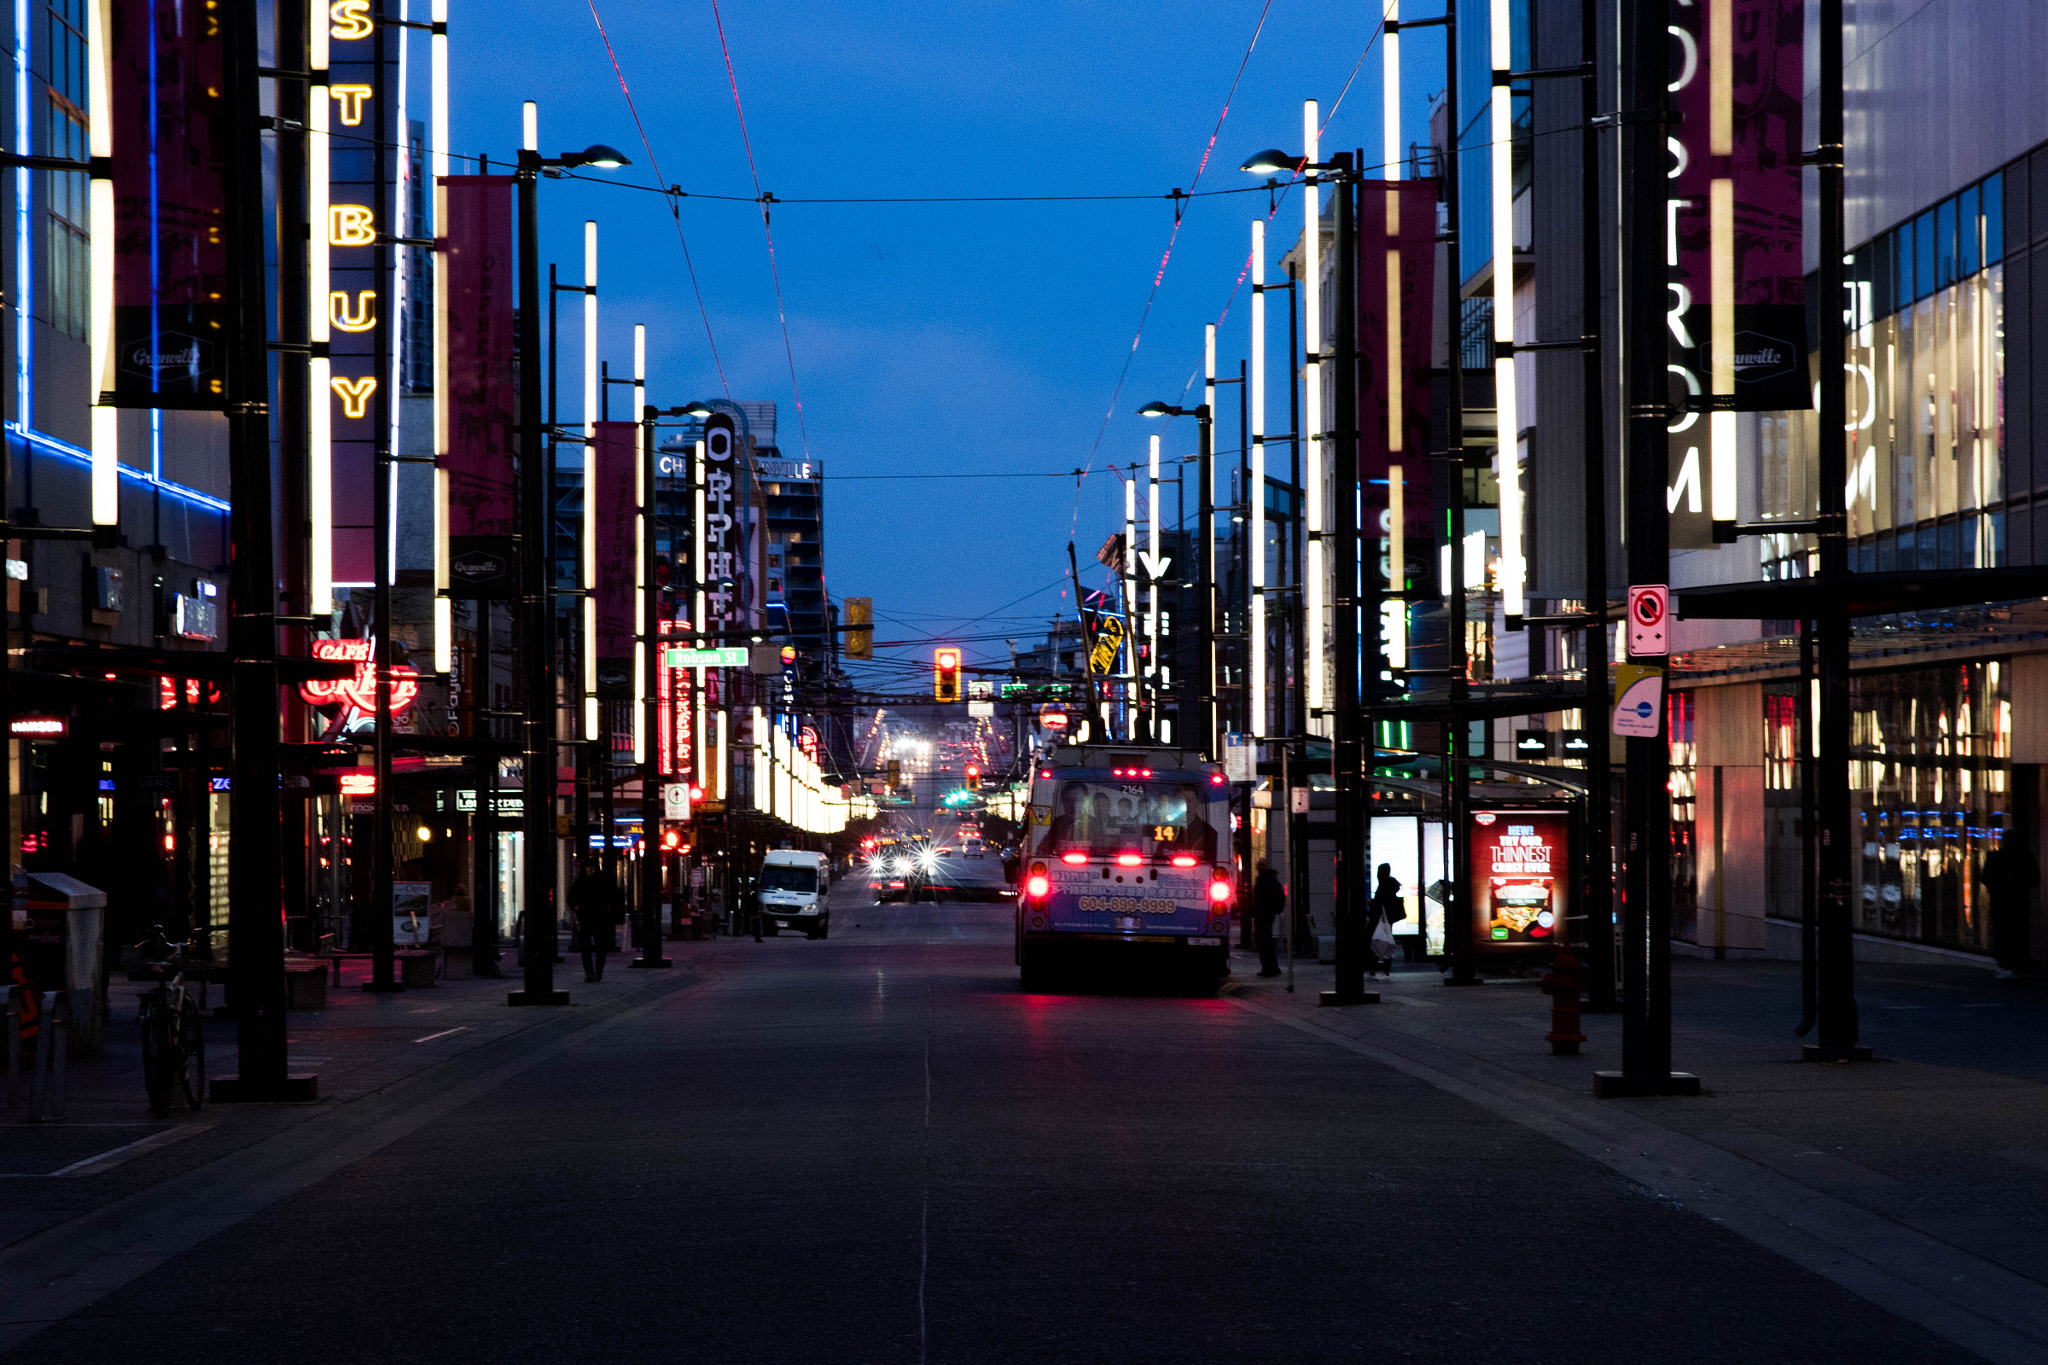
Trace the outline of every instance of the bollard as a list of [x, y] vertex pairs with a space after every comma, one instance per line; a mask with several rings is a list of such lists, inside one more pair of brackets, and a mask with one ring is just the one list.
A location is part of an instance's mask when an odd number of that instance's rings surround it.
[[64, 1088], [66, 1076], [66, 1029], [69, 1019], [69, 992], [42, 992], [33, 1074], [31, 1079], [28, 1121], [62, 1120], [64, 1116]]
[[1546, 1038], [1554, 1055], [1578, 1055], [1581, 1044], [1587, 1041], [1580, 1028], [1581, 1013], [1580, 1004], [1581, 966], [1568, 943], [1560, 943], [1558, 954], [1550, 970], [1541, 979], [1541, 989], [1552, 998], [1552, 1028]]

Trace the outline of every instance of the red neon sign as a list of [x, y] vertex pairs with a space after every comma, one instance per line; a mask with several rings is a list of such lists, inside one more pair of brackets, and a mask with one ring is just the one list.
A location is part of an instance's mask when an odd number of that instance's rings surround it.
[[[366, 639], [316, 639], [312, 646], [312, 657], [323, 660], [353, 662], [358, 666], [353, 677], [338, 679], [316, 679], [300, 684], [300, 696], [314, 706], [341, 705], [363, 713], [375, 712], [377, 704], [374, 653], [375, 641]], [[390, 706], [394, 715], [409, 706], [418, 694], [417, 671], [408, 665], [396, 665], [391, 670]]]

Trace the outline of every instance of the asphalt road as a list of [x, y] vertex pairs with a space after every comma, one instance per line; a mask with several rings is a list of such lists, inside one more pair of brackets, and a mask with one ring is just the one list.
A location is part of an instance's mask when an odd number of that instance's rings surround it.
[[837, 890], [831, 940], [719, 941], [697, 957], [698, 972], [391, 1143], [245, 1218], [37, 1335], [10, 1358], [61, 1361], [953, 1361], [1932, 1362], [1977, 1358], [1614, 1174], [1606, 1166], [1441, 1090], [1224, 1000], [1150, 989], [1027, 996], [1017, 990], [1004, 905], [872, 905], [852, 878]]

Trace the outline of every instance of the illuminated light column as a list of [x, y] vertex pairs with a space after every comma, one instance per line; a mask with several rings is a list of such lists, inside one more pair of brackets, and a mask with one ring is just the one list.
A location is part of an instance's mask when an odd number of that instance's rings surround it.
[[[1734, 200], [1732, 179], [1726, 173], [1715, 175], [1709, 184], [1710, 332], [1709, 500], [1711, 520], [1732, 529], [1738, 515], [1738, 484], [1735, 413], [1732, 404], [1734, 389]], [[1709, 0], [1707, 11], [1709, 102], [1709, 167], [1725, 172], [1733, 150], [1732, 115], [1732, 29], [1731, 0]]]
[[[1327, 721], [1320, 717], [1326, 706], [1326, 635], [1323, 531], [1324, 527], [1321, 365], [1322, 326], [1320, 312], [1320, 187], [1313, 172], [1305, 175], [1302, 269], [1304, 423], [1306, 552], [1304, 628], [1310, 730], [1327, 734]], [[1313, 165], [1318, 157], [1318, 103], [1310, 99], [1303, 106], [1304, 162]]]
[[1149, 560], [1146, 633], [1148, 641], [1148, 655], [1144, 673], [1154, 679], [1151, 702], [1156, 718], [1157, 708], [1159, 589], [1157, 577], [1160, 543], [1160, 489], [1159, 485], [1161, 438], [1155, 431], [1149, 438], [1148, 521], [1146, 544]]
[[586, 219], [584, 237], [583, 305], [584, 321], [583, 370], [583, 470], [582, 553], [584, 688], [584, 739], [593, 739], [598, 733], [596, 626], [596, 469], [594, 429], [598, 414], [597, 305], [597, 223]]
[[[1401, 193], [1395, 188], [1386, 193], [1386, 369], [1387, 447], [1389, 455], [1387, 516], [1388, 546], [1387, 598], [1383, 599], [1381, 628], [1383, 660], [1389, 668], [1405, 668], [1407, 627], [1404, 460], [1405, 403], [1404, 328], [1399, 237], [1401, 229]], [[1403, 172], [1401, 133], [1399, 43], [1399, 0], [1385, 0], [1383, 16], [1386, 26], [1383, 65], [1383, 178], [1391, 183], [1401, 181]]]
[[1520, 629], [1524, 608], [1523, 505], [1519, 465], [1519, 422], [1514, 351], [1514, 289], [1513, 232], [1511, 39], [1509, 0], [1491, 0], [1491, 181], [1493, 256], [1493, 296], [1501, 557], [1498, 583], [1507, 629]]
[[[333, 612], [332, 367], [327, 351], [331, 336], [330, 311], [330, 105], [328, 79], [330, 27], [325, 0], [313, 0], [309, 7], [309, 85], [306, 164], [308, 220], [308, 429], [309, 611], [316, 616]], [[439, 410], [445, 388], [437, 376], [437, 422], [446, 422]], [[446, 274], [437, 270], [437, 281]]]
[[[1207, 657], [1204, 693], [1209, 699], [1204, 705], [1210, 731], [1221, 732], [1223, 715], [1220, 687], [1219, 610], [1220, 592], [1215, 553], [1214, 453], [1215, 449], [1215, 324], [1204, 324], [1204, 415], [1201, 426], [1208, 466], [1199, 471], [1203, 485], [1197, 505], [1209, 508], [1201, 530], [1200, 548], [1203, 589], [1203, 617]], [[1207, 743], [1212, 752], [1220, 752], [1221, 739], [1212, 734]]]
[[[644, 417], [646, 334], [644, 325], [634, 325], [633, 416], [640, 439], [635, 466], [637, 519], [636, 523], [635, 570], [636, 634], [645, 640], [655, 634], [655, 615], [650, 597], [653, 587], [646, 574], [649, 541], [653, 534], [654, 492], [648, 476], [652, 458], [653, 431]], [[637, 766], [646, 762], [648, 738], [646, 725], [648, 686], [646, 648], [634, 649], [633, 761]]]
[[[1403, 466], [1395, 464], [1388, 468], [1389, 589], [1392, 593], [1405, 594], [1408, 583], [1405, 571], [1405, 487]], [[1406, 667], [1407, 598], [1402, 595], [1389, 597], [1382, 603], [1382, 633], [1387, 667], [1397, 669]]]
[[754, 705], [751, 709], [753, 744], [753, 764], [754, 770], [753, 797], [755, 808], [773, 813], [774, 799], [772, 766], [773, 740], [766, 727], [763, 708]]
[[94, 167], [89, 183], [90, 349], [95, 392], [90, 421], [90, 516], [95, 527], [114, 527], [118, 522], [118, 408], [100, 405], [98, 396], [116, 389], [113, 336], [115, 232], [110, 79], [109, 0], [87, 0], [89, 151]]
[[[449, 175], [449, 133], [447, 0], [431, 0], [429, 169], [431, 189], [437, 189], [441, 178]], [[435, 469], [435, 554], [434, 655], [436, 672], [446, 675], [453, 665], [453, 599], [449, 596], [448, 481], [445, 469]], [[437, 452], [447, 451], [447, 392], [443, 327], [434, 327], [436, 369], [434, 399]], [[436, 318], [445, 317], [445, 258], [435, 270]], [[435, 207], [434, 227], [436, 239], [442, 236], [443, 218], [438, 194], [428, 195]], [[437, 244], [437, 254], [445, 256], [445, 251]]]
[[1251, 221], [1252, 274], [1249, 414], [1251, 480], [1247, 494], [1250, 504], [1250, 588], [1248, 610], [1249, 638], [1250, 733], [1259, 738], [1267, 733], [1265, 594], [1266, 583], [1265, 432], [1265, 222], [1260, 217]]
[[1125, 508], [1124, 552], [1123, 556], [1126, 672], [1130, 679], [1124, 687], [1126, 703], [1125, 739], [1135, 741], [1137, 727], [1136, 714], [1138, 685], [1136, 681], [1138, 670], [1135, 666], [1138, 643], [1135, 627], [1137, 583], [1136, 538], [1136, 481], [1134, 473], [1124, 480]]
[[450, 174], [449, 132], [448, 36], [447, 32], [448, 0], [432, 0], [430, 50], [430, 174], [436, 178]]
[[[700, 438], [694, 445], [691, 470], [691, 485], [693, 494], [692, 553], [693, 579], [695, 587], [691, 625], [696, 632], [705, 628], [706, 594], [704, 588], [705, 547], [706, 543], [705, 444]], [[714, 786], [709, 752], [703, 741], [708, 711], [706, 696], [707, 669], [699, 667], [695, 675], [695, 692], [697, 711], [697, 737], [694, 757], [700, 785], [712, 796]], [[715, 771], [722, 774], [724, 733], [721, 722]], [[715, 795], [722, 800], [723, 788], [721, 777]]]

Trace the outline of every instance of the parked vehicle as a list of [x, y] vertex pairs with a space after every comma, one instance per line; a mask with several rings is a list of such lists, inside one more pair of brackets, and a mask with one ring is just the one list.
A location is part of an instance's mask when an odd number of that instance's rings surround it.
[[830, 884], [830, 862], [826, 854], [784, 849], [767, 852], [762, 865], [758, 889], [763, 934], [776, 935], [783, 929], [801, 929], [809, 939], [826, 939], [829, 931], [828, 891]]

